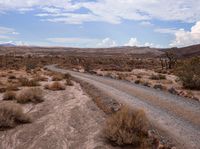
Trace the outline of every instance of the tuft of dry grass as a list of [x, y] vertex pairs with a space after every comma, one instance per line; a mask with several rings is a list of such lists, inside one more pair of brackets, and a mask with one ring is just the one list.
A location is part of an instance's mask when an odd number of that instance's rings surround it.
[[9, 74], [8, 79], [16, 79], [16, 76], [12, 75], [10, 75]]
[[27, 86], [31, 87], [36, 86], [40, 86], [39, 82], [38, 81], [34, 79], [30, 79], [30, 80], [26, 78], [19, 78], [19, 81], [22, 86]]
[[3, 96], [3, 100], [15, 100], [16, 98], [16, 93], [12, 91], [6, 91]]
[[41, 89], [39, 88], [27, 88], [25, 89], [24, 89], [21, 91], [20, 92], [17, 97], [17, 99], [16, 97], [18, 103], [26, 103], [28, 102], [39, 103], [45, 100], [43, 98], [43, 93]]
[[59, 81], [63, 80], [65, 76], [59, 73], [57, 73], [52, 76], [52, 81]]
[[161, 74], [156, 75], [152, 74], [149, 79], [156, 80], [162, 80], [166, 79], [166, 76]]
[[8, 84], [6, 88], [7, 91], [18, 91], [19, 89], [17, 84]]
[[145, 114], [143, 110], [134, 110], [127, 106], [122, 106], [122, 108], [118, 111], [109, 117], [107, 119], [105, 127], [103, 132], [104, 132], [105, 137], [114, 144], [122, 146], [127, 145], [140, 146], [146, 144], [146, 143], [148, 136], [148, 125], [149, 127], [148, 121]]
[[48, 78], [44, 76], [40, 75], [36, 75], [34, 78], [34, 80], [39, 81], [48, 81]]
[[31, 122], [30, 116], [29, 118], [26, 114], [24, 114], [22, 107], [20, 105], [12, 103], [7, 103], [7, 102], [5, 103], [1, 103], [0, 106], [0, 129], [3, 130], [6, 128], [12, 128], [16, 126], [17, 124], [22, 123], [27, 123]]
[[48, 89], [54, 91], [61, 90], [65, 90], [65, 86], [61, 83], [57, 81], [55, 82], [54, 82], [50, 84], [45, 85], [45, 89]]

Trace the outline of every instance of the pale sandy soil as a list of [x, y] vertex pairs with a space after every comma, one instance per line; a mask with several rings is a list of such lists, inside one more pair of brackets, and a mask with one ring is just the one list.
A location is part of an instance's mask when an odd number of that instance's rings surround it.
[[[159, 74], [153, 71], [154, 70], [140, 69], [134, 69], [130, 72], [126, 72], [110, 71], [104, 71], [98, 70], [96, 71], [98, 75], [104, 76], [108, 76], [113, 78], [118, 79], [126, 80], [131, 82], [135, 82], [135, 80], [140, 80], [142, 84], [148, 83], [150, 87], [152, 87], [157, 84], [161, 84], [166, 91], [170, 89], [170, 88], [174, 88], [180, 96], [192, 98], [191, 99], [199, 100], [200, 102], [200, 91], [191, 90], [183, 89], [180, 81], [178, 81], [178, 77], [174, 75], [170, 74], [164, 74], [166, 77], [166, 79], [162, 80], [154, 80], [150, 79], [151, 75], [155, 75]], [[140, 78], [136, 77], [138, 76], [142, 77]]]
[[[47, 82], [40, 82], [41, 84], [40, 88], [42, 88], [44, 92], [44, 102], [38, 104], [34, 104], [30, 103], [21, 105], [26, 113], [32, 118], [33, 122], [29, 124], [22, 124], [12, 129], [8, 129], [4, 131], [0, 131], [0, 149], [100, 149], [104, 149], [108, 148], [110, 149], [115, 148], [105, 143], [105, 141], [102, 136], [101, 131], [104, 124], [105, 115], [82, 90], [79, 84], [74, 82], [74, 86], [66, 86], [66, 89], [62, 91], [50, 91], [44, 89], [44, 85], [52, 82], [50, 76]], [[27, 75], [23, 72], [19, 72], [18, 76], [23, 75]], [[0, 93], [0, 100], [2, 100], [3, 93]], [[15, 102], [14, 100], [9, 102]]]
[[147, 116], [152, 124], [157, 128], [165, 132], [164, 136], [168, 136], [173, 139], [176, 143], [177, 148], [184, 149], [199, 149], [200, 144], [199, 139], [200, 141], [200, 121], [199, 117], [200, 111], [200, 102], [177, 96], [161, 91], [140, 85], [138, 85], [124, 81], [93, 75], [66, 70], [57, 68], [54, 66], [47, 66], [47, 68], [53, 71], [57, 72], [66, 73], [70, 73], [75, 77], [90, 84], [91, 84], [113, 99], [114, 99], [123, 104], [127, 104], [132, 107], [137, 109], [138, 108], [142, 109], [146, 112]]

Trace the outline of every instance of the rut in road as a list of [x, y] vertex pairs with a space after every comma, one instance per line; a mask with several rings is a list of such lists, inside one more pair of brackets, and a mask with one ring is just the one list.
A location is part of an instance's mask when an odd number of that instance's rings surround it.
[[54, 66], [47, 66], [48, 70], [64, 73], [68, 72], [75, 77], [76, 77], [93, 85], [104, 92], [108, 95], [122, 103], [126, 103], [135, 108], [140, 108], [144, 109], [147, 115], [153, 124], [160, 129], [164, 131], [179, 144], [180, 148], [191, 149], [200, 149], [200, 105], [199, 101], [192, 101], [192, 100], [176, 96], [171, 94], [146, 87], [127, 82], [118, 80], [81, 73], [65, 70], [57, 68]]

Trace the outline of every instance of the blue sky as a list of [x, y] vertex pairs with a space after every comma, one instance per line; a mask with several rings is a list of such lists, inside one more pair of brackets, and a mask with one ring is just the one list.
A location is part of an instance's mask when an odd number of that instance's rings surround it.
[[38, 0], [0, 0], [0, 43], [4, 43], [11, 42], [20, 45], [54, 46], [87, 47], [103, 47], [126, 46], [139, 46], [162, 47], [170, 47], [174, 46], [181, 47], [200, 43], [200, 1], [194, 0], [141, 0], [48, 0], [44, 1]]

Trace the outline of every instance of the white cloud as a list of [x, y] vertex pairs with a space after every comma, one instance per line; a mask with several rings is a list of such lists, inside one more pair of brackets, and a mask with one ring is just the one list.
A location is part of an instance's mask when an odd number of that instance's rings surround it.
[[153, 30], [156, 32], [166, 34], [173, 34], [177, 32], [177, 29], [171, 28], [157, 28]]
[[149, 27], [151, 27], [155, 25], [148, 21], [144, 21], [140, 22], [141, 27], [142, 26]]
[[107, 37], [108, 38], [103, 39], [102, 41], [97, 44], [97, 47], [116, 47], [117, 45], [117, 43], [113, 40]]
[[124, 45], [126, 46], [139, 46], [140, 44], [137, 39], [138, 38], [132, 38], [128, 41], [129, 42]]
[[[37, 9], [43, 11], [39, 13], [38, 16], [43, 17], [48, 17], [48, 19], [42, 19], [48, 21], [68, 23], [72, 20], [72, 23], [79, 24], [90, 21], [102, 21], [115, 24], [121, 23], [123, 19], [130, 20], [147, 21], [142, 23], [145, 24], [148, 20], [155, 19], [172, 21], [193, 22], [200, 20], [200, 1], [198, 0], [163, 0], [109, 0], [87, 1], [80, 1], [76, 2], [71, 0], [46, 0], [41, 2], [41, 0], [0, 0], [0, 12], [13, 10], [25, 12], [30, 10]], [[79, 11], [74, 11], [79, 9], [82, 8], [89, 10], [84, 13], [80, 13]], [[69, 15], [62, 15], [69, 12]], [[77, 20], [80, 19], [80, 21]]]
[[198, 21], [191, 29], [191, 31], [186, 31], [183, 29], [179, 29], [181, 30], [176, 31], [175, 36], [175, 40], [169, 45], [171, 46], [175, 46], [180, 47], [192, 45], [196, 44], [200, 44], [200, 21]]
[[143, 43], [140, 42], [136, 39], [138, 38], [130, 38], [130, 39], [126, 44], [125, 42], [124, 46], [129, 46], [134, 47], [132, 46], [143, 47], [148, 47], [161, 48], [161, 46], [156, 44], [147, 42]]

